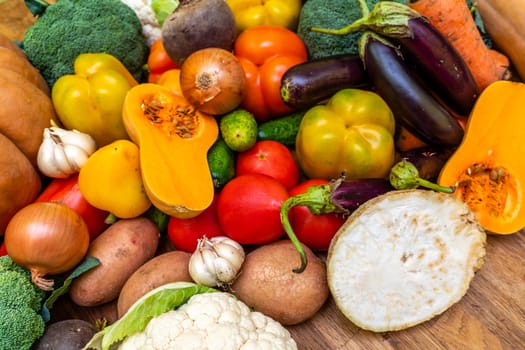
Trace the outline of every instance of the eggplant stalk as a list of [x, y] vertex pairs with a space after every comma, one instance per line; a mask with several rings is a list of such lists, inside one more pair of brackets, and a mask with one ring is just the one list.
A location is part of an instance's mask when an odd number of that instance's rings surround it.
[[289, 221], [289, 211], [296, 206], [306, 206], [313, 214], [318, 215], [337, 213], [344, 215], [348, 215], [362, 204], [368, 200], [379, 195], [394, 189], [386, 179], [360, 179], [345, 181], [343, 174], [341, 177], [326, 184], [322, 185], [312, 186], [304, 193], [293, 196], [284, 201], [280, 209], [280, 216], [283, 227], [290, 240], [299, 254], [301, 259], [301, 266], [292, 270], [296, 273], [302, 273], [307, 265], [307, 256], [303, 246], [297, 237]]
[[440, 192], [448, 193], [452, 193], [456, 190], [454, 186], [446, 187], [447, 186], [442, 186], [422, 178], [419, 176], [419, 172], [416, 166], [410, 162], [403, 160], [394, 165], [391, 169], [390, 176], [390, 182], [395, 189], [401, 190], [418, 188], [419, 186]]

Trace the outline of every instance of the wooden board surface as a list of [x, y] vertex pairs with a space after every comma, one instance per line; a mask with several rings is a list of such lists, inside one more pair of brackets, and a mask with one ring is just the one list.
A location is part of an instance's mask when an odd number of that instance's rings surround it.
[[[385, 349], [411, 349], [432, 350], [437, 349], [452, 350], [457, 349], [476, 350], [525, 349], [525, 232], [508, 236], [492, 236], [488, 237], [487, 254], [484, 266], [476, 275], [467, 293], [461, 301], [442, 314], [422, 324], [403, 331], [377, 334], [361, 330], [355, 326], [340, 313], [330, 298], [316, 316], [307, 322], [288, 328], [302, 350]], [[116, 310], [114, 302], [95, 308], [78, 307], [63, 295], [52, 310], [53, 321], [70, 318], [78, 318], [93, 321], [105, 318], [111, 323], [116, 319]], [[33, 21], [23, 5], [23, 0], [0, 1], [0, 31], [14, 39], [21, 41], [25, 27]]]
[[[375, 333], [361, 330], [350, 322], [339, 312], [332, 299], [328, 301], [315, 317], [301, 324], [288, 328], [302, 350], [384, 349], [411, 349], [432, 350], [437, 349], [450, 350], [454, 349], [475, 350], [525, 349], [525, 233], [520, 233], [507, 236], [488, 236], [487, 253], [484, 266], [475, 276], [467, 293], [460, 301], [442, 314], [429, 321], [403, 331], [384, 333]], [[53, 321], [69, 318], [79, 318], [91, 321], [104, 318], [112, 323], [116, 318], [115, 304], [111, 303], [95, 308], [77, 307], [64, 295], [52, 310]]]

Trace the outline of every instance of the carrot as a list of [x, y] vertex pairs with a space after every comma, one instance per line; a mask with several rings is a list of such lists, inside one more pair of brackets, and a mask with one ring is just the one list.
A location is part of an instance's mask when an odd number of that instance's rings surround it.
[[502, 53], [486, 46], [473, 18], [467, 3], [465, 0], [410, 0], [407, 5], [425, 17], [445, 36], [456, 49], [466, 62], [481, 90], [482, 90], [495, 81], [509, 78], [509, 70], [510, 62], [508, 57]]

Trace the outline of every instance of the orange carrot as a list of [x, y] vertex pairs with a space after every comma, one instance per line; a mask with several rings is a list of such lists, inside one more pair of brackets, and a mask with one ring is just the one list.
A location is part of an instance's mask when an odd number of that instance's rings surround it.
[[467, 3], [465, 0], [412, 0], [407, 4], [412, 8], [428, 19], [450, 42], [456, 49], [466, 62], [481, 90], [482, 90], [495, 81], [509, 78], [509, 73], [508, 68], [510, 64], [509, 58], [501, 52], [491, 49], [486, 46], [473, 18]]

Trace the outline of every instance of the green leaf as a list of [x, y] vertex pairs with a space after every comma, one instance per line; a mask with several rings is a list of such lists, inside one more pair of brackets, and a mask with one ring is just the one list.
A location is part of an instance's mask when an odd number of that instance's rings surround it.
[[61, 286], [57, 288], [56, 287], [46, 300], [42, 308], [41, 314], [45, 322], [48, 322], [50, 318], [50, 310], [53, 306], [54, 303], [59, 297], [67, 292], [73, 280], [84, 273], [97, 266], [100, 265], [100, 261], [96, 257], [87, 256], [81, 264], [79, 264], [71, 274], [66, 278]]
[[151, 7], [156, 16], [158, 22], [161, 27], [165, 20], [179, 5], [179, 0], [152, 0]]

